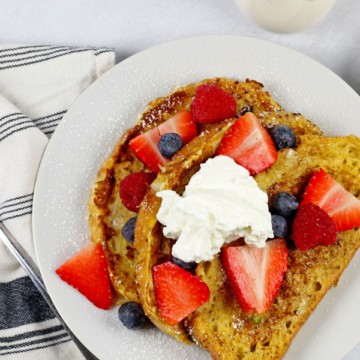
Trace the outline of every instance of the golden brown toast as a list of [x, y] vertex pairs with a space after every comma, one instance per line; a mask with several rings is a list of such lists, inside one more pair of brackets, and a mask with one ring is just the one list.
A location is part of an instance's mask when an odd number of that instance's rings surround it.
[[164, 237], [162, 233], [162, 228], [155, 218], [161, 203], [161, 199], [156, 196], [157, 191], [168, 189], [180, 192], [182, 192], [192, 176], [199, 168], [201, 163], [213, 155], [228, 128], [232, 125], [233, 121], [229, 120], [217, 124], [210, 129], [194, 139], [176, 154], [171, 162], [167, 165], [162, 173], [158, 175], [141, 204], [135, 231], [135, 246], [137, 250], [137, 268], [136, 277], [138, 284], [138, 291], [143, 308], [146, 314], [150, 319], [159, 329], [183, 342], [189, 342], [187, 331], [184, 328], [182, 323], [175, 326], [170, 326], [163, 320], [158, 311], [154, 291], [154, 287], [152, 279], [152, 267], [157, 264], [167, 260], [171, 260], [171, 253], [172, 241]]
[[[136, 249], [122, 237], [121, 230], [126, 221], [137, 214], [126, 209], [119, 198], [119, 184], [128, 174], [148, 169], [134, 155], [129, 147], [129, 141], [136, 136], [157, 126], [182, 110], [189, 110], [195, 91], [196, 86], [203, 83], [214, 84], [233, 94], [236, 100], [238, 114], [251, 105], [252, 110], [260, 119], [264, 125], [271, 127], [278, 123], [290, 124], [297, 123], [297, 137], [303, 134], [321, 134], [321, 130], [299, 114], [288, 113], [272, 99], [269, 93], [263, 90], [262, 84], [249, 80], [242, 82], [235, 80], [220, 78], [215, 78], [178, 88], [169, 95], [150, 102], [135, 126], [128, 131], [119, 141], [109, 158], [104, 162], [99, 172], [89, 198], [89, 220], [91, 240], [98, 243], [103, 243], [106, 250], [111, 280], [114, 288], [119, 296], [119, 302], [128, 300], [139, 301], [135, 276], [136, 256]], [[200, 132], [211, 128], [215, 125], [204, 125], [199, 127]]]
[[[260, 83], [248, 80], [244, 82], [226, 79], [211, 79], [179, 88], [169, 95], [152, 101], [140, 117], [137, 124], [122, 137], [109, 158], [105, 161], [100, 170], [89, 200], [91, 240], [105, 245], [112, 284], [119, 297], [119, 301], [136, 301], [141, 302], [146, 313], [153, 323], [166, 333], [183, 342], [189, 342], [188, 331], [183, 322], [176, 326], [170, 326], [162, 319], [157, 310], [151, 271], [153, 265], [171, 259], [171, 250], [172, 242], [162, 235], [161, 226], [156, 220], [156, 214], [161, 200], [154, 195], [158, 190], [171, 189], [181, 193], [193, 174], [198, 170], [201, 163], [214, 156], [221, 139], [234, 120], [230, 119], [216, 124], [199, 126], [200, 135], [178, 152], [174, 157], [161, 171], [141, 205], [135, 232], [135, 247], [128, 243], [121, 235], [122, 228], [128, 219], [136, 215], [124, 207], [119, 197], [119, 184], [128, 174], [148, 169], [135, 157], [129, 147], [129, 141], [136, 136], [162, 123], [180, 111], [190, 108], [196, 86], [202, 83], [214, 84], [233, 94], [236, 99], [238, 112], [251, 108], [265, 127], [270, 128], [278, 124], [284, 124], [294, 129], [298, 145], [306, 134], [322, 136], [321, 130], [299, 114], [289, 113], [280, 107], [262, 87]], [[191, 331], [193, 338], [200, 343], [216, 357], [217, 353], [212, 350], [213, 343], [204, 341], [200, 335], [205, 328], [211, 335], [200, 309], [187, 325]], [[198, 271], [207, 283], [207, 272], [201, 273], [203, 267], [209, 265], [200, 265]], [[215, 259], [208, 268], [216, 270], [219, 260]], [[270, 184], [270, 195], [278, 189]], [[218, 275], [224, 277], [220, 266], [220, 271]], [[206, 309], [208, 305], [204, 305], [201, 309]]]
[[[182, 341], [187, 340], [187, 332], [185, 332], [182, 324], [175, 327], [168, 325], [161, 317], [157, 309], [152, 278], [152, 267], [157, 264], [166, 260], [171, 260], [171, 249], [172, 241], [164, 237], [162, 233], [162, 228], [155, 218], [161, 203], [161, 199], [155, 196], [157, 191], [171, 189], [181, 194], [191, 177], [199, 168], [201, 163], [205, 162], [209, 158], [214, 156], [217, 148], [222, 138], [233, 121], [232, 119], [215, 125], [210, 129], [204, 132], [193, 140], [175, 155], [172, 161], [167, 164], [162, 173], [157, 176], [141, 205], [135, 232], [135, 245], [138, 253], [137, 260], [137, 273], [138, 289], [141, 302], [145, 312], [152, 322], [164, 332], [169, 334]], [[294, 130], [299, 143], [301, 140], [301, 134], [312, 131], [313, 127], [307, 121], [292, 118], [288, 115], [286, 123]], [[313, 135], [319, 139], [323, 138], [319, 135]], [[271, 126], [270, 122], [265, 125]]]
[[[219, 255], [213, 261], [200, 264], [195, 272], [209, 286], [211, 294], [210, 300], [188, 318], [187, 324], [188, 330], [194, 340], [210, 352], [215, 359], [267, 359], [279, 359], [283, 356], [297, 332], [329, 289], [335, 284], [360, 245], [360, 228], [339, 233], [339, 241], [333, 246], [319, 246], [307, 251], [293, 249], [289, 251], [288, 268], [279, 294], [267, 312], [256, 318], [243, 312], [235, 299], [223, 269]], [[271, 168], [255, 177], [260, 187], [271, 195], [279, 191], [289, 191], [295, 195], [300, 196], [311, 174], [321, 167], [355, 196], [360, 197], [360, 139], [354, 136], [334, 137], [303, 136], [296, 150], [288, 149], [280, 151], [278, 159]]]

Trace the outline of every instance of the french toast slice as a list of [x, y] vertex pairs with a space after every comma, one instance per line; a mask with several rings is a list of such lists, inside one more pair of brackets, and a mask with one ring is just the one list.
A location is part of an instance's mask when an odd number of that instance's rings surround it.
[[[139, 301], [135, 274], [137, 249], [123, 238], [121, 232], [122, 228], [129, 218], [137, 214], [128, 210], [122, 203], [119, 197], [119, 185], [122, 179], [131, 173], [145, 170], [149, 171], [142, 162], [138, 160], [129, 147], [129, 141], [138, 135], [152, 129], [181, 111], [189, 109], [197, 86], [201, 84], [213, 84], [234, 95], [237, 103], [237, 112], [240, 113], [249, 107], [259, 117], [263, 124], [270, 127], [280, 123], [289, 124], [298, 123], [297, 136], [307, 133], [316, 134], [321, 134], [320, 129], [300, 115], [286, 112], [272, 98], [269, 93], [263, 90], [263, 85], [255, 81], [249, 80], [245, 82], [222, 78], [204, 80], [178, 88], [167, 96], [151, 101], [139, 118], [136, 125], [125, 133], [116, 145], [112, 153], [104, 163], [99, 171], [90, 195], [88, 204], [90, 235], [92, 242], [103, 243], [106, 251], [111, 281], [114, 288], [119, 297], [119, 302], [128, 301]], [[200, 125], [199, 132], [209, 130], [215, 125]], [[166, 255], [169, 250], [164, 249]]]
[[138, 285], [138, 291], [141, 303], [145, 313], [156, 326], [164, 332], [174, 337], [178, 340], [186, 343], [190, 343], [187, 333], [182, 323], [175, 326], [169, 326], [163, 318], [159, 314], [155, 297], [155, 293], [152, 275], [152, 267], [167, 260], [172, 260], [171, 255], [172, 241], [163, 236], [161, 224], [157, 222], [156, 215], [161, 204], [161, 199], [156, 196], [156, 192], [162, 190], [171, 190], [182, 192], [193, 174], [199, 170], [201, 163], [214, 154], [221, 140], [231, 125], [233, 124], [234, 120], [229, 120], [217, 124], [195, 138], [175, 155], [170, 165], [165, 166], [164, 172], [159, 174], [152, 184], [141, 204], [135, 229], [135, 245], [137, 252], [137, 260], [136, 278]]
[[[217, 256], [210, 262], [201, 263], [196, 270], [197, 275], [209, 286], [211, 295], [210, 300], [188, 318], [186, 324], [189, 333], [195, 341], [210, 352], [214, 359], [250, 359], [280, 359], [285, 353], [295, 335], [329, 289], [338, 282], [339, 278], [360, 245], [360, 227], [356, 229], [339, 233], [339, 241], [333, 246], [318, 246], [306, 252], [293, 248], [289, 251], [287, 271], [279, 293], [271, 307], [260, 318], [245, 314], [235, 300], [219, 256]], [[295, 150], [291, 149], [281, 150], [278, 155], [278, 160], [271, 168], [255, 176], [258, 185], [271, 196], [280, 191], [289, 191], [300, 198], [311, 174], [321, 167], [332, 176], [350, 192], [360, 199], [360, 139], [354, 136], [340, 137], [321, 137], [308, 135], [301, 137], [301, 143]]]
[[[173, 190], [181, 194], [184, 190], [192, 175], [198, 171], [202, 163], [216, 154], [216, 150], [227, 130], [235, 120], [229, 120], [215, 124], [194, 139], [176, 154], [172, 160], [164, 168], [152, 184], [140, 207], [135, 230], [135, 245], [137, 252], [137, 261], [136, 279], [138, 283], [138, 291], [145, 313], [158, 328], [181, 341], [188, 342], [187, 333], [181, 323], [176, 326], [169, 326], [160, 315], [157, 308], [152, 277], [152, 266], [167, 260], [171, 260], [171, 249], [173, 242], [163, 236], [161, 226], [155, 218], [162, 200], [155, 195], [159, 191], [169, 189]], [[266, 120], [262, 119], [264, 126], [272, 127], [274, 122], [289, 125], [293, 130], [299, 143], [301, 138], [304, 133], [314, 134], [321, 139], [321, 133], [316, 126], [298, 115], [288, 114], [281, 110], [281, 117], [269, 116]]]

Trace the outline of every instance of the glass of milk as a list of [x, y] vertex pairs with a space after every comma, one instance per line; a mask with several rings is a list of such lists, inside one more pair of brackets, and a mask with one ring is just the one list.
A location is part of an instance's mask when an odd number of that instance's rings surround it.
[[235, 0], [241, 11], [258, 25], [270, 31], [282, 33], [299, 31], [316, 24], [326, 16], [333, 6], [336, 0]]

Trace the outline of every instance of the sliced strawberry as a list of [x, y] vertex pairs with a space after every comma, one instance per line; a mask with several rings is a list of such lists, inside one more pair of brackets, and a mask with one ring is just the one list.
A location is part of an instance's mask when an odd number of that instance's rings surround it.
[[236, 102], [234, 97], [219, 87], [214, 85], [204, 84], [198, 86], [195, 91], [195, 97], [191, 104], [191, 111], [197, 123], [213, 123], [236, 116]]
[[139, 172], [133, 173], [129, 175], [121, 181], [119, 189], [119, 195], [125, 207], [131, 211], [138, 212], [140, 204], [144, 197], [147, 191], [150, 184], [155, 178], [155, 174], [148, 172], [143, 172]]
[[253, 312], [262, 313], [268, 310], [278, 293], [282, 283], [283, 276], [287, 268], [287, 258], [288, 250], [284, 239], [277, 239], [266, 242], [265, 248], [257, 248], [252, 246], [246, 245], [223, 248], [221, 253], [223, 264], [236, 298], [245, 313]]
[[158, 143], [162, 135], [166, 133], [176, 133], [181, 137], [184, 144], [188, 143], [191, 140], [198, 134], [197, 129], [191, 114], [187, 111], [184, 111], [177, 114], [163, 123], [159, 126], [140, 135], [130, 140], [129, 144], [131, 149], [139, 159], [155, 173], [159, 173], [160, 169], [159, 166], [164, 166], [168, 160], [162, 156], [158, 148]]
[[160, 170], [159, 165], [164, 166], [167, 161], [160, 153], [158, 149], [158, 143], [161, 137], [157, 128], [154, 128], [132, 139], [129, 143], [130, 147], [137, 157], [155, 173], [158, 173]]
[[184, 144], [186, 144], [190, 141], [195, 137], [196, 137], [198, 133], [196, 124], [193, 119], [193, 117], [190, 112], [185, 110], [177, 114], [162, 124], [158, 126], [159, 134], [161, 136], [167, 133], [177, 133], [181, 137]]
[[277, 152], [273, 141], [268, 133], [258, 120], [256, 116], [252, 113], [248, 112], [237, 120], [227, 132], [222, 140], [216, 154], [230, 156], [240, 165], [246, 168], [250, 173], [252, 175], [262, 171], [273, 165], [277, 158]]
[[189, 272], [170, 262], [167, 262], [153, 267], [152, 273], [155, 289], [155, 293], [158, 309], [161, 315], [170, 326], [174, 326], [191, 313], [197, 309], [203, 304], [209, 300], [210, 292], [208, 286], [196, 276], [193, 275]]
[[360, 201], [337, 182], [321, 168], [314, 173], [307, 186], [304, 193], [302, 204], [312, 203], [318, 206], [328, 214], [336, 224], [338, 231], [350, 230], [356, 227], [360, 226]]
[[318, 245], [333, 245], [337, 240], [338, 231], [334, 222], [328, 214], [318, 206], [311, 203], [307, 203], [300, 206], [293, 222], [292, 229], [292, 236], [296, 246], [301, 250], [304, 251], [311, 249]]
[[105, 258], [104, 250], [100, 244], [95, 244], [91, 243], [80, 251], [67, 261], [55, 271], [60, 278], [75, 288], [92, 302], [96, 306], [102, 309], [109, 309], [111, 304], [111, 288], [108, 270], [107, 262]]

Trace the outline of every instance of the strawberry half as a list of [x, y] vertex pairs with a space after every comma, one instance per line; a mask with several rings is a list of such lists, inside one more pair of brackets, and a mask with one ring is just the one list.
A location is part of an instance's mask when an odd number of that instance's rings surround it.
[[155, 293], [158, 309], [161, 315], [170, 326], [174, 326], [191, 313], [197, 309], [203, 304], [209, 300], [210, 292], [208, 286], [196, 276], [193, 275], [189, 272], [170, 262], [166, 262], [164, 263], [153, 267], [152, 272], [155, 289]]
[[102, 245], [92, 243], [80, 250], [80, 251], [67, 261], [55, 271], [58, 276], [85, 296], [96, 306], [102, 309], [109, 309], [112, 301], [111, 288], [107, 263]]
[[167, 133], [174, 133], [178, 134], [181, 138], [184, 144], [186, 144], [191, 141], [195, 137], [196, 137], [198, 133], [196, 124], [193, 119], [193, 117], [190, 112], [185, 110], [177, 114], [171, 118], [160, 125], [158, 127], [159, 132], [160, 136], [161, 136]]
[[228, 93], [218, 86], [206, 84], [203, 84], [196, 87], [194, 99], [191, 104], [191, 111], [194, 116], [196, 122], [201, 123], [213, 123], [230, 118], [236, 117], [236, 102], [234, 96]]
[[163, 157], [160, 153], [158, 147], [158, 143], [161, 137], [157, 128], [154, 128], [132, 139], [129, 143], [130, 147], [137, 157], [156, 174], [160, 171], [159, 165], [163, 166], [168, 160]]
[[314, 173], [305, 190], [301, 204], [311, 203], [317, 205], [329, 215], [337, 226], [338, 231], [350, 230], [356, 227], [360, 226], [360, 200], [359, 200], [349, 192], [327, 173], [321, 168]]
[[130, 140], [129, 145], [132, 150], [139, 159], [155, 173], [159, 173], [160, 169], [159, 166], [164, 166], [168, 160], [162, 156], [158, 148], [158, 143], [162, 135], [166, 133], [176, 133], [181, 137], [184, 144], [188, 143], [191, 140], [198, 134], [196, 125], [191, 114], [187, 111], [182, 111], [155, 128], [144, 133]]
[[265, 248], [258, 248], [247, 245], [223, 248], [221, 253], [223, 264], [236, 298], [244, 312], [248, 313], [252, 311], [259, 313], [263, 313], [270, 307], [278, 293], [282, 283], [283, 276], [287, 268], [287, 260], [288, 250], [284, 239], [276, 239], [266, 242]]
[[277, 158], [277, 152], [275, 146], [271, 137], [253, 113], [248, 112], [237, 120], [227, 132], [221, 142], [217, 151], [217, 155], [225, 155], [232, 158], [240, 165], [244, 167], [253, 175], [262, 171], [273, 165]]

